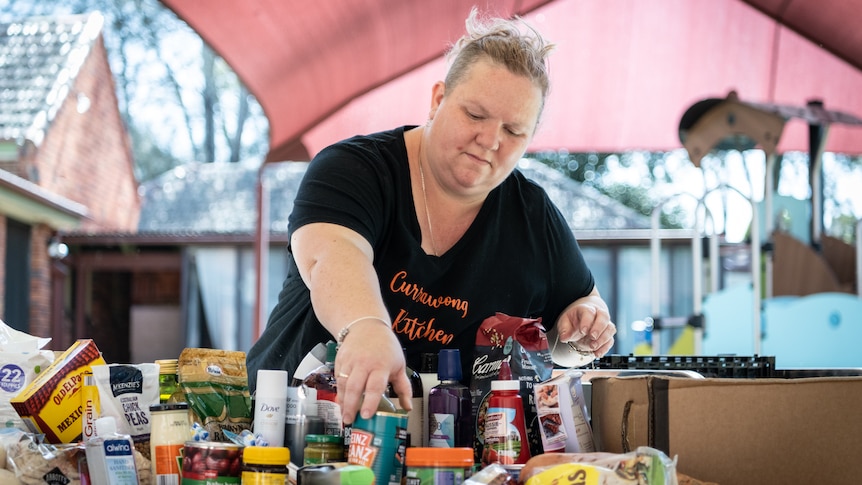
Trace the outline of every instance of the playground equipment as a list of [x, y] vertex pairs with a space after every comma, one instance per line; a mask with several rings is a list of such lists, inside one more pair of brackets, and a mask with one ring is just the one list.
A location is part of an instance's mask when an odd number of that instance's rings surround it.
[[[769, 104], [741, 102], [734, 91], [725, 98], [711, 98], [697, 102], [686, 111], [680, 122], [680, 139], [692, 162], [699, 167], [704, 156], [714, 149], [733, 149], [741, 151], [759, 147], [765, 152], [766, 162], [764, 195], [764, 237], [761, 238], [757, 207], [754, 201], [754, 194], [749, 198], [733, 187], [717, 187], [713, 190], [735, 190], [752, 205], [752, 221], [750, 234], [752, 294], [751, 331], [754, 354], [761, 352], [764, 305], [773, 295], [775, 218], [773, 212], [774, 167], [778, 159], [776, 151], [786, 121], [792, 118], [801, 118], [809, 124], [812, 201], [812, 219], [809, 227], [813, 251], [819, 251], [823, 237], [822, 179], [820, 166], [830, 123], [841, 123], [862, 126], [862, 120], [852, 115], [824, 109], [822, 102], [812, 101], [803, 107]], [[692, 235], [694, 302], [692, 316], [687, 318], [671, 317], [662, 318], [659, 314], [658, 271], [660, 244], [657, 236], [659, 206], [653, 212], [653, 238], [651, 242], [653, 274], [652, 304], [653, 318], [660, 323], [659, 328], [690, 325], [695, 329], [695, 350], [700, 353], [703, 334], [702, 297], [702, 231], [700, 213], [706, 214], [713, 223], [710, 245], [711, 288], [717, 290], [718, 256], [718, 244], [714, 220], [703, 205], [706, 195], [698, 200], [697, 219]], [[862, 298], [862, 262], [859, 257], [862, 252], [862, 220], [856, 226], [856, 292]], [[654, 336], [653, 348], [660, 350], [661, 335]], [[779, 261], [783, 265], [794, 265], [798, 261]], [[761, 256], [763, 264], [764, 276], [761, 280]]]

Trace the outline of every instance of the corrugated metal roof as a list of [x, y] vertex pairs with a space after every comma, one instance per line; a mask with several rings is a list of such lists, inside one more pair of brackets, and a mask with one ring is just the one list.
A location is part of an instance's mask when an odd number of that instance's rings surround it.
[[[191, 163], [176, 168], [142, 185], [139, 189], [142, 201], [139, 229], [142, 233], [205, 234], [253, 234], [256, 226], [256, 187], [259, 167], [257, 163], [228, 164], [224, 163]], [[649, 219], [592, 188], [585, 186], [538, 162], [525, 159], [519, 165], [519, 170], [545, 188], [551, 198], [561, 210], [573, 230], [650, 228]], [[286, 234], [296, 192], [307, 167], [307, 161], [265, 164], [263, 181], [269, 192], [270, 234]]]
[[[256, 227], [256, 188], [260, 163], [190, 163], [175, 168], [150, 181], [141, 184], [139, 191], [142, 200], [139, 228], [140, 232], [214, 233], [221, 234], [240, 233], [253, 234]], [[292, 162], [266, 165], [262, 179], [270, 193], [270, 233], [287, 233], [287, 217], [293, 206], [293, 200], [301, 178], [305, 171], [308, 162]]]
[[0, 139], [22, 141], [29, 140], [38, 146], [44, 137], [45, 130], [68, 95], [71, 86], [103, 25], [103, 16], [97, 12], [86, 15], [78, 15], [32, 18], [19, 22], [0, 24]]

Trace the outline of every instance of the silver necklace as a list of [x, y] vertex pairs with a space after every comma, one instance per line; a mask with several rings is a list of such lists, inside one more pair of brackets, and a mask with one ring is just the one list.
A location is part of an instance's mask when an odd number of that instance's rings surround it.
[[424, 173], [421, 160], [421, 140], [420, 138], [419, 152], [418, 165], [424, 205], [427, 221], [432, 248], [434, 256], [440, 257], [435, 240], [433, 230], [427, 198], [426, 187]]

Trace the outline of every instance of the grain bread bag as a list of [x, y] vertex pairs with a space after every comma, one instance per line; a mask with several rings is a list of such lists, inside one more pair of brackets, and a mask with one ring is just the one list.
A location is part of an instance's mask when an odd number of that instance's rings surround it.
[[540, 319], [514, 317], [499, 312], [484, 320], [477, 332], [470, 379], [470, 388], [472, 404], [472, 412], [476, 426], [474, 446], [476, 462], [481, 460], [481, 451], [484, 447], [484, 417], [490, 395], [491, 382], [497, 378], [502, 362], [508, 359], [513, 379], [519, 380], [521, 388], [519, 394], [523, 400], [530, 451], [533, 456], [543, 452], [533, 388], [535, 384], [551, 379], [553, 367], [547, 338]]

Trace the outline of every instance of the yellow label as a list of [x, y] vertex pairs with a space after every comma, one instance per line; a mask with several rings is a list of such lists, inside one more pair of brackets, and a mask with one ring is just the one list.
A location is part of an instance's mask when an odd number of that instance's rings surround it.
[[88, 368], [83, 374], [83, 385], [81, 393], [83, 409], [82, 434], [83, 441], [88, 441], [95, 436], [95, 422], [100, 414], [100, 406], [98, 389], [95, 384], [91, 369]]
[[241, 483], [244, 485], [284, 485], [286, 482], [287, 474], [266, 472], [257, 472], [243, 471], [241, 475]]
[[529, 478], [524, 485], [599, 485], [599, 481], [601, 473], [596, 467], [584, 464], [571, 463], [558, 465], [535, 475]]

